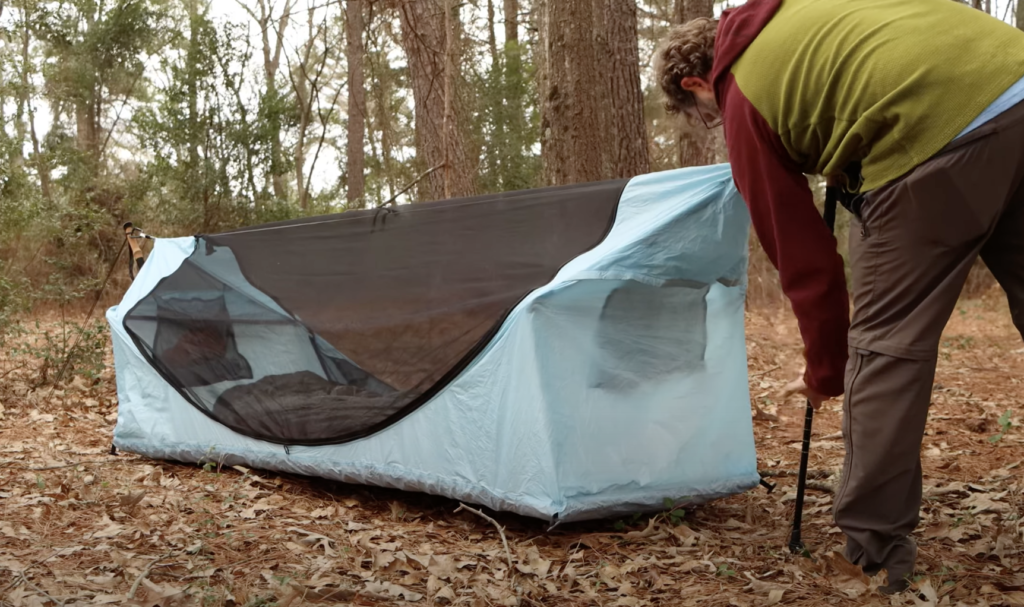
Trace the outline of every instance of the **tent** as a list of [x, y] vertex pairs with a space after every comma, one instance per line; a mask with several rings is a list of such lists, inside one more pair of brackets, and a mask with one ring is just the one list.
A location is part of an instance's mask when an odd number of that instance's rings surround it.
[[119, 402], [114, 446], [156, 459], [224, 463], [435, 494], [558, 523], [660, 510], [666, 501], [697, 503], [749, 490], [758, 484], [747, 377], [744, 319], [749, 218], [726, 165], [661, 172], [624, 180], [543, 189], [345, 213], [256, 226], [220, 234], [156, 240], [148, 259], [119, 305], [109, 310]]

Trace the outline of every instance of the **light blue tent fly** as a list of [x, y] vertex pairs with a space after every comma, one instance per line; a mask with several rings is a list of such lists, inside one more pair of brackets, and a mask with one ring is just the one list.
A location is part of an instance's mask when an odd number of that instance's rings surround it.
[[433, 494], [558, 523], [661, 510], [665, 502], [698, 503], [750, 490], [758, 485], [748, 383], [744, 323], [749, 217], [726, 165], [659, 172], [627, 180], [327, 216], [250, 228], [221, 235], [157, 239], [146, 263], [118, 305], [107, 312], [114, 347], [119, 409], [113, 444], [120, 449], [163, 460], [222, 463]]

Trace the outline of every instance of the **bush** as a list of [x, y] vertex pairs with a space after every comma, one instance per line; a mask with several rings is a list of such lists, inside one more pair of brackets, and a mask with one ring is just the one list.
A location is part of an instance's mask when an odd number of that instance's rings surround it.
[[69, 383], [78, 375], [89, 381], [95, 383], [105, 368], [104, 359], [108, 344], [107, 328], [104, 322], [97, 320], [86, 326], [62, 319], [54, 329], [43, 328], [37, 320], [35, 324], [39, 336], [35, 343], [24, 343], [17, 353], [31, 356], [39, 361], [36, 380], [36, 387], [57, 382]]

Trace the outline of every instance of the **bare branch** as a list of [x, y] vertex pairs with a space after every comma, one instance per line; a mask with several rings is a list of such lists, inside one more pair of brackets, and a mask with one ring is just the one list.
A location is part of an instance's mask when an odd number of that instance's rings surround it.
[[147, 577], [152, 570], [158, 563], [171, 557], [175, 553], [172, 551], [154, 559], [142, 572], [133, 583], [127, 597], [128, 601], [133, 600], [138, 589], [143, 580]]
[[503, 527], [497, 523], [497, 521], [480, 511], [460, 503], [460, 507], [453, 512], [457, 513], [463, 510], [470, 512], [490, 522], [498, 531], [504, 546], [509, 568], [510, 583], [512, 583], [512, 575], [514, 567], [508, 542]]
[[381, 208], [395, 204], [398, 198], [414, 187], [425, 178], [444, 167], [445, 163], [442, 163], [425, 171], [401, 190], [379, 206]]
[[262, 21], [251, 9], [243, 0], [234, 0], [245, 12], [249, 14], [252, 19], [258, 22]]
[[[760, 476], [767, 478], [794, 478], [799, 477], [799, 471], [793, 470], [772, 470], [768, 471], [761, 471]], [[825, 470], [808, 470], [806, 476], [809, 479], [827, 479], [835, 473]]]
[[[306, 183], [306, 191], [308, 192], [316, 165], [326, 138], [329, 122], [337, 105], [338, 98], [347, 83], [347, 81], [339, 85], [332, 100], [330, 108], [327, 116], [321, 118], [323, 128], [313, 160], [310, 167]], [[319, 105], [319, 93], [317, 93], [317, 100]], [[321, 114], [320, 108], [318, 106], [318, 113]]]

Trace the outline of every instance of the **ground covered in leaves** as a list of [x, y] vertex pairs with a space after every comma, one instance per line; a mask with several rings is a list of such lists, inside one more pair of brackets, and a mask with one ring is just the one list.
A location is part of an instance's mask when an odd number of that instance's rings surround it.
[[1024, 364], [1024, 345], [1011, 326], [1004, 303], [996, 296], [961, 304], [949, 325], [942, 348], [928, 433], [922, 450], [927, 493], [917, 537], [920, 547], [917, 596], [881, 597], [873, 590], [878, 585], [836, 555], [843, 538], [831, 521], [831, 492], [843, 455], [838, 402], [816, 418], [811, 463], [815, 478], [806, 509], [805, 534], [810, 553], [796, 557], [786, 551], [804, 414], [800, 402], [778, 403], [776, 393], [800, 370], [800, 341], [793, 321], [786, 313], [755, 312], [749, 318], [750, 379], [760, 468], [779, 486], [771, 495], [764, 488], [687, 511], [621, 521], [606, 521], [547, 529], [543, 523], [513, 515], [471, 512], [446, 499], [231, 468], [175, 464], [108, 452], [117, 410], [110, 369], [95, 386], [79, 378], [63, 389], [33, 388], [33, 366], [8, 369], [0, 394], [0, 606], [73, 605], [379, 605], [677, 606], [846, 605], [1024, 605], [1024, 556], [1020, 521], [1024, 438], [1018, 427]]

